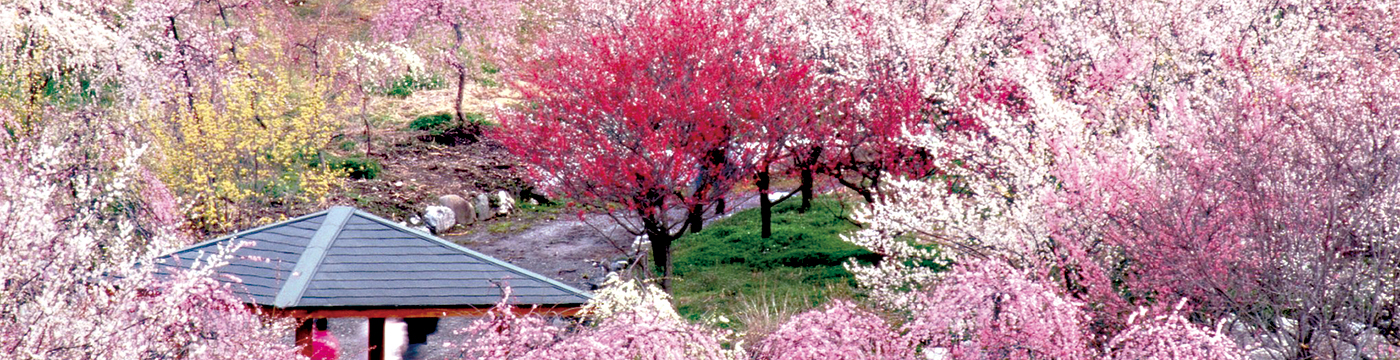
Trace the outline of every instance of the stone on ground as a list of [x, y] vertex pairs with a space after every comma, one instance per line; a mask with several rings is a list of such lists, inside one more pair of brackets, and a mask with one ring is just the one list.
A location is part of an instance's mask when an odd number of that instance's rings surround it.
[[475, 220], [475, 210], [472, 204], [460, 196], [453, 194], [441, 196], [439, 199], [441, 205], [452, 210], [455, 216], [456, 223], [464, 225], [471, 225]]

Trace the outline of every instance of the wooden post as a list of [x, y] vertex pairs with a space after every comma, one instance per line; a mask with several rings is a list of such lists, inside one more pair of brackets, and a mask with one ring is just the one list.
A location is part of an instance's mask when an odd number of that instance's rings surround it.
[[295, 339], [296, 344], [300, 349], [301, 354], [309, 358], [314, 353], [312, 334], [315, 319], [309, 318], [300, 319], [300, 323], [296, 330]]
[[369, 318], [368, 323], [368, 360], [381, 360], [385, 359], [385, 344], [384, 340], [385, 330], [385, 318]]

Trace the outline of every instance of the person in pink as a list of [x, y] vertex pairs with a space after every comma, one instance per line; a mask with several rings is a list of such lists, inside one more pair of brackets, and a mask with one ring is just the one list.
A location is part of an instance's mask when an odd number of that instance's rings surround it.
[[312, 336], [313, 341], [312, 345], [313, 351], [310, 360], [338, 360], [339, 341], [328, 329], [328, 323], [327, 319], [316, 319], [315, 326]]

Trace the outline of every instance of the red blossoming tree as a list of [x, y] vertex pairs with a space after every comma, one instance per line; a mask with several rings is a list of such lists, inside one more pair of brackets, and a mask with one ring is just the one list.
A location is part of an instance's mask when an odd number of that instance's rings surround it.
[[685, 230], [685, 219], [725, 193], [738, 176], [723, 166], [724, 159], [757, 153], [753, 161], [767, 160], [768, 148], [753, 149], [735, 139], [754, 132], [771, 137], [779, 128], [756, 126], [756, 122], [780, 118], [802, 110], [788, 86], [801, 86], [806, 69], [788, 55], [778, 41], [764, 36], [765, 19], [752, 9], [758, 4], [740, 1], [675, 0], [640, 8], [614, 4], [637, 12], [626, 16], [597, 11], [597, 19], [548, 35], [540, 41], [541, 57], [524, 65], [517, 88], [523, 95], [523, 107], [505, 117], [502, 139], [510, 149], [532, 166], [543, 186], [606, 209], [630, 232], [648, 237], [656, 266], [664, 274], [663, 287], [669, 289], [671, 243]]

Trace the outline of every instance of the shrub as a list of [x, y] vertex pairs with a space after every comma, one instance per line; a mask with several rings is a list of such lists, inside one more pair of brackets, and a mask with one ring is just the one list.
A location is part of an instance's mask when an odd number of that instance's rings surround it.
[[349, 178], [359, 179], [375, 179], [382, 172], [382, 167], [378, 160], [373, 158], [367, 158], [359, 155], [355, 155], [347, 158], [331, 159], [330, 166], [333, 170], [344, 171]]
[[459, 333], [469, 333], [474, 340], [461, 346], [463, 357], [485, 359], [584, 360], [639, 359], [676, 360], [687, 359], [745, 359], [742, 349], [728, 349], [729, 332], [686, 322], [672, 309], [669, 296], [655, 286], [611, 276], [586, 307], [583, 315], [591, 325], [579, 327], [578, 331], [560, 335], [558, 329], [549, 327], [538, 315], [515, 316], [509, 309], [508, 302], [503, 300], [490, 313]]
[[424, 115], [417, 118], [410, 123], [408, 129], [418, 131], [426, 131], [429, 135], [438, 136], [442, 135], [452, 128], [452, 120], [453, 116], [449, 113], [435, 113], [437, 114]]
[[494, 123], [489, 121], [484, 114], [478, 113], [465, 113], [464, 116], [465, 120], [464, 123], [476, 128], [489, 127], [493, 127], [498, 125]]
[[195, 228], [216, 233], [253, 225], [266, 212], [286, 209], [270, 209], [267, 205], [317, 204], [341, 185], [336, 171], [324, 166], [305, 167], [321, 150], [332, 146], [331, 135], [338, 126], [334, 109], [321, 96], [328, 84], [315, 80], [302, 81], [295, 70], [260, 64], [251, 71], [235, 73], [218, 85], [223, 99], [196, 98], [190, 101], [192, 108], [181, 108], [152, 120], [154, 146], [162, 153], [155, 158], [160, 179], [176, 194], [193, 202], [187, 214]]

